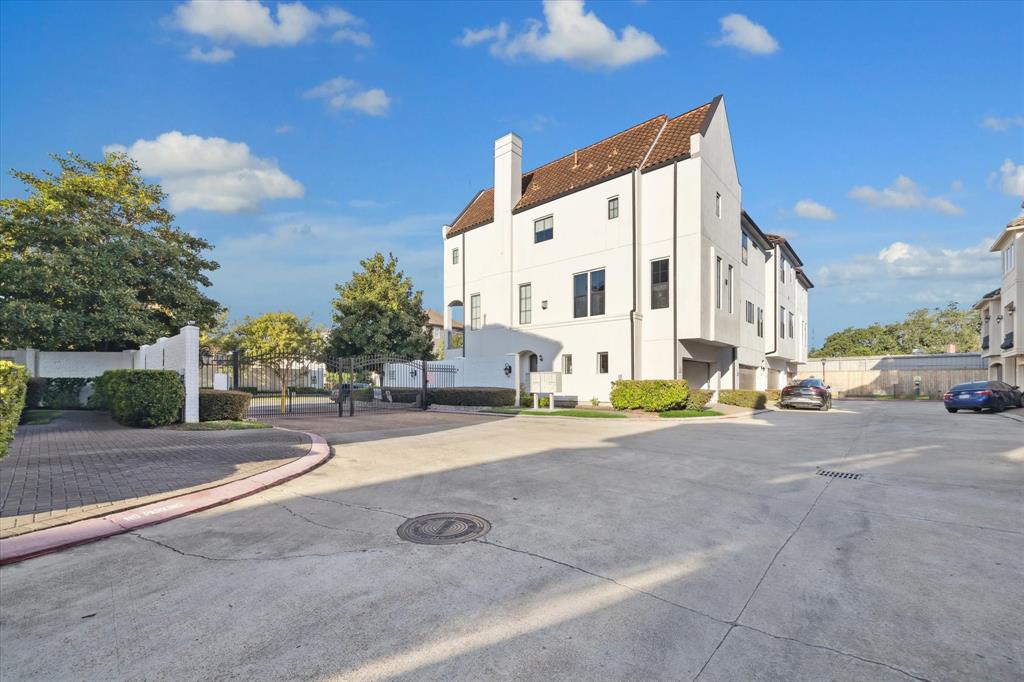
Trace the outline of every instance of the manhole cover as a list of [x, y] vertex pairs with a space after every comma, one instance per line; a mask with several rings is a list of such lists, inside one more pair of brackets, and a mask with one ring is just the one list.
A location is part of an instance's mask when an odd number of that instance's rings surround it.
[[398, 527], [397, 534], [403, 539], [414, 543], [436, 545], [462, 543], [481, 537], [490, 531], [491, 525], [487, 520], [471, 514], [455, 513], [433, 513], [409, 519]]

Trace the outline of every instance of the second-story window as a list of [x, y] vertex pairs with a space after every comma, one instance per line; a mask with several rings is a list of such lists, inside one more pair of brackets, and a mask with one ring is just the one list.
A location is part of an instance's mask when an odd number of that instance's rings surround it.
[[475, 331], [481, 329], [481, 299], [480, 294], [473, 294], [471, 297], [471, 310], [470, 329]]
[[532, 288], [530, 283], [520, 285], [519, 290], [519, 324], [530, 324], [532, 320]]
[[657, 309], [667, 308], [669, 304], [669, 258], [652, 261], [651, 266], [651, 309]]
[[759, 307], [757, 309], [757, 335], [760, 339], [764, 337], [764, 313], [763, 308]]
[[784, 284], [786, 281], [786, 274], [787, 262], [785, 257], [781, 257], [779, 264], [780, 280]]
[[749, 237], [744, 231], [741, 235], [741, 251], [742, 263], [747, 266], [748, 263], [748, 257]]
[[750, 301], [745, 301], [745, 319], [747, 323], [754, 324], [754, 304]]
[[789, 338], [794, 338], [794, 316], [792, 312], [788, 312], [788, 334]]
[[455, 265], [459, 264], [459, 249], [455, 247], [452, 251], [452, 264]]
[[716, 287], [715, 291], [716, 301], [716, 308], [721, 309], [722, 305], [722, 261], [721, 257], [716, 257], [716, 268], [715, 273]]
[[619, 215], [619, 197], [613, 197], [608, 199], [608, 218], [609, 220], [617, 218]]
[[579, 318], [589, 316], [603, 315], [605, 311], [605, 270], [601, 269], [585, 273], [580, 273], [573, 276], [574, 317]]
[[720, 193], [716, 193], [715, 204], [716, 217], [721, 219], [722, 215], [722, 198]]
[[726, 293], [728, 304], [728, 311], [731, 315], [734, 312], [733, 307], [733, 275], [734, 269], [732, 265], [728, 265], [727, 272], [727, 278], [725, 283], [726, 287]]
[[534, 235], [535, 243], [538, 243], [553, 239], [553, 216], [547, 216], [547, 217], [536, 220], [534, 224], [535, 233]]
[[780, 338], [786, 338], [786, 329], [785, 325], [786, 321], [786, 309], [780, 305], [779, 316], [779, 330]]
[[1009, 273], [1014, 267], [1014, 245], [1012, 244], [1004, 250], [1004, 266], [1003, 273]]

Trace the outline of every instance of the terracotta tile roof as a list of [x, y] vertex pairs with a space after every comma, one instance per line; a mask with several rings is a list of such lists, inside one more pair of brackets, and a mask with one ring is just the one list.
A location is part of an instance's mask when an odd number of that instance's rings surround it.
[[[689, 136], [701, 130], [720, 99], [715, 100], [670, 120], [662, 114], [523, 174], [522, 196], [512, 211], [518, 212], [638, 168], [650, 169], [654, 165], [649, 161], [644, 163], [645, 158], [659, 154], [660, 164], [689, 154]], [[493, 187], [480, 192], [458, 216], [447, 233], [449, 238], [493, 221]], [[671, 130], [672, 140], [663, 144], [661, 139]]]
[[705, 121], [709, 118], [708, 113], [712, 112], [718, 101], [717, 99], [669, 120], [644, 166], [644, 170], [650, 170], [674, 160], [687, 156], [690, 152], [690, 139], [693, 134], [703, 132]]

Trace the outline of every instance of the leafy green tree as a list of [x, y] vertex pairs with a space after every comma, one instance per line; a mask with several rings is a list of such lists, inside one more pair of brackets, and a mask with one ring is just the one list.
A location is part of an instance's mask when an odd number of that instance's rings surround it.
[[229, 320], [229, 313], [226, 308], [217, 313], [211, 325], [200, 329], [200, 348], [203, 353], [214, 354], [225, 354], [237, 350], [239, 346], [239, 340], [237, 329]]
[[300, 318], [292, 312], [271, 312], [253, 318], [247, 316], [234, 331], [234, 337], [237, 341], [237, 348], [250, 356], [253, 364], [268, 370], [277, 378], [280, 388], [281, 413], [285, 413], [288, 385], [298, 380], [301, 374], [309, 370], [311, 362], [315, 362], [321, 357], [325, 347], [326, 330], [313, 327], [310, 317]]
[[875, 323], [867, 327], [850, 327], [828, 336], [823, 346], [810, 352], [811, 357], [824, 357], [905, 354], [921, 351], [928, 353], [940, 353], [945, 351], [948, 344], [955, 344], [958, 351], [963, 352], [979, 351], [981, 320], [979, 310], [960, 310], [956, 303], [950, 303], [944, 308], [912, 310], [903, 321], [886, 325]]
[[379, 252], [370, 258], [361, 261], [362, 271], [354, 272], [350, 282], [336, 286], [337, 297], [332, 300], [334, 326], [329, 344], [336, 355], [351, 356], [384, 353], [419, 359], [432, 358], [433, 342], [425, 326], [428, 318], [422, 304], [423, 291], [414, 290], [412, 280], [398, 268], [398, 260], [390, 253], [387, 258]]
[[174, 226], [175, 217], [160, 205], [165, 195], [159, 185], [145, 183], [135, 162], [121, 154], [108, 154], [98, 163], [68, 152], [66, 156], [53, 155], [60, 173], [44, 172], [42, 176], [14, 169], [10, 175], [28, 185], [29, 193], [23, 198], [0, 199], [0, 348], [31, 347], [44, 350], [123, 350], [172, 334], [192, 320], [201, 327], [211, 324], [220, 306], [199, 288], [211, 285], [206, 273], [219, 267], [203, 255], [212, 245]]

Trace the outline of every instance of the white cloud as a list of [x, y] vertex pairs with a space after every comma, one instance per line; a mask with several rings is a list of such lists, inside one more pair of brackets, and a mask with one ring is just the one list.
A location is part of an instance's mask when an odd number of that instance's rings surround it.
[[960, 249], [916, 246], [902, 241], [893, 242], [874, 255], [859, 255], [838, 263], [821, 267], [818, 271], [816, 281], [822, 285], [838, 285], [859, 282], [867, 282], [883, 289], [890, 287], [892, 280], [920, 280], [939, 281], [993, 279], [997, 276], [997, 254], [990, 253], [991, 239], [986, 239], [975, 245]]
[[1002, 117], [994, 116], [986, 116], [982, 121], [981, 126], [997, 132], [1005, 132], [1014, 127], [1024, 127], [1024, 116], [1019, 115], [1015, 116]]
[[303, 96], [308, 99], [324, 99], [331, 108], [338, 110], [351, 110], [374, 116], [381, 116], [387, 113], [390, 106], [391, 100], [383, 89], [377, 88], [362, 90], [356, 82], [339, 76], [330, 79], [306, 91]]
[[205, 50], [194, 45], [186, 56], [189, 60], [211, 63], [222, 63], [233, 59], [235, 55], [234, 51], [230, 49], [215, 47]]
[[869, 186], [854, 186], [847, 195], [876, 208], [921, 209], [933, 210], [950, 215], [959, 215], [964, 213], [963, 209], [944, 198], [926, 196], [919, 185], [906, 176], [899, 176], [887, 188], [879, 189]]
[[197, 135], [186, 135], [178, 131], [169, 131], [152, 140], [137, 139], [129, 148], [118, 144], [106, 146], [103, 152], [122, 152], [136, 160], [146, 176], [157, 178], [168, 195], [169, 206], [172, 211], [199, 209], [223, 212], [253, 211], [259, 209], [262, 200], [284, 198], [302, 198], [304, 187], [279, 169], [274, 160], [253, 156], [247, 144], [216, 137], [205, 138]]
[[1004, 194], [1012, 196], [1024, 197], [1024, 164], [1015, 164], [1011, 159], [1006, 159], [1000, 167], [1001, 181], [1001, 189]]
[[[329, 214], [310, 212], [268, 214], [256, 218], [250, 231], [230, 234], [217, 243], [215, 252], [222, 267], [212, 274], [213, 286], [211, 295], [230, 308], [233, 317], [282, 309], [313, 315], [318, 322], [330, 322], [330, 299], [335, 295], [334, 284], [346, 281], [359, 266], [359, 259], [372, 255], [375, 251], [392, 252], [399, 258], [400, 266], [413, 280], [415, 286], [426, 290], [425, 304], [435, 308], [440, 307], [443, 261], [436, 226], [451, 218], [445, 215], [409, 215], [393, 220], [374, 220], [341, 214], [333, 208]], [[294, 283], [301, 281], [305, 295], [296, 299]]]
[[765, 27], [752, 21], [742, 14], [731, 14], [719, 19], [722, 32], [720, 38], [711, 44], [718, 46], [730, 46], [755, 55], [764, 55], [771, 54], [779, 50], [779, 45], [776, 39], [769, 33]]
[[491, 55], [505, 59], [531, 57], [543, 62], [561, 60], [578, 66], [589, 67], [619, 68], [666, 53], [653, 36], [632, 26], [625, 26], [619, 36], [592, 12], [585, 12], [583, 0], [544, 0], [545, 22], [534, 19], [528, 21], [525, 31], [512, 35], [507, 24], [503, 22], [496, 26], [477, 29], [466, 28], [456, 43], [469, 48], [489, 41]]
[[952, 192], [958, 192], [962, 191], [964, 186], [962, 181], [958, 179], [951, 181], [950, 188]]
[[345, 10], [335, 7], [329, 7], [321, 11], [311, 10], [301, 2], [277, 3], [275, 17], [270, 7], [257, 0], [191, 0], [175, 7], [171, 22], [181, 30], [219, 42], [227, 42], [260, 47], [293, 45], [312, 39], [321, 28], [335, 29], [333, 38], [365, 47], [372, 45], [371, 36], [352, 27], [362, 25], [362, 21]]
[[796, 215], [805, 219], [830, 221], [836, 218], [835, 213], [829, 208], [821, 204], [809, 199], [798, 200], [793, 209]]

